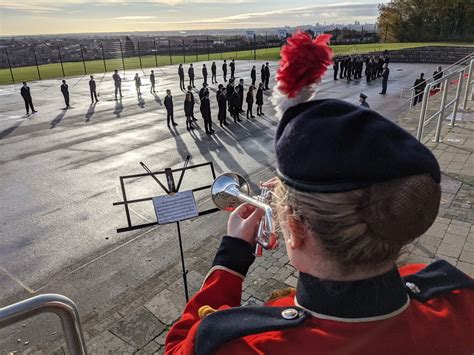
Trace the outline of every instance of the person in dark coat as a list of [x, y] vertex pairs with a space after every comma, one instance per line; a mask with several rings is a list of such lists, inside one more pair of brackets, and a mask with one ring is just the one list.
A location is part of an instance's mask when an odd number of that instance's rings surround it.
[[117, 100], [117, 95], [119, 92], [121, 98], [122, 97], [123, 97], [121, 90], [121, 82], [122, 80], [119, 74], [118, 75], [118, 70], [115, 70], [113, 75], [112, 77], [114, 81], [115, 91], [115, 100]]
[[189, 68], [188, 69], [189, 85], [195, 88], [194, 82], [194, 78], [195, 76], [194, 71], [193, 64], [191, 63]]
[[231, 114], [234, 119], [234, 122], [241, 122], [241, 120], [239, 116], [240, 96], [239, 90], [239, 86], [237, 86], [232, 94], [231, 99]]
[[359, 98], [360, 107], [361, 106], [366, 108], [370, 108], [370, 107], [366, 100], [367, 99], [367, 95], [363, 94], [365, 93], [360, 93]]
[[343, 57], [339, 60], [340, 64], [340, 74], [339, 79], [340, 79], [344, 78], [344, 74], [346, 66], [345, 58]]
[[207, 85], [207, 81], [208, 73], [207, 69], [206, 64], [203, 64], [202, 71], [203, 79], [205, 84]]
[[239, 80], [238, 88], [240, 100], [238, 108], [240, 114], [244, 112], [243, 108], [244, 94], [244, 80], [242, 79]]
[[228, 124], [226, 120], [227, 100], [227, 93], [226, 88], [222, 87], [220, 93], [217, 98], [218, 104], [218, 117], [221, 128], [223, 125], [227, 126]]
[[265, 66], [266, 65], [262, 64], [260, 72], [261, 72], [261, 83], [265, 83], [266, 73]]
[[195, 103], [194, 94], [192, 92], [193, 87], [190, 85], [188, 86], [188, 90], [186, 94], [186, 95], [189, 94], [191, 98], [192, 105], [191, 110], [191, 116], [194, 121], [198, 121], [197, 120], [194, 116], [194, 107]]
[[180, 65], [179, 63], [178, 72], [180, 83], [180, 88], [181, 90], [185, 90], [186, 89], [185, 84], [185, 77], [184, 70], [181, 63]]
[[21, 95], [24, 100], [26, 110], [26, 114], [29, 114], [29, 109], [31, 106], [32, 113], [36, 113], [37, 112], [34, 108], [32, 101], [32, 98], [30, 92], [30, 88], [28, 87], [26, 82], [23, 82], [23, 86], [22, 86], [20, 91]]
[[155, 84], [156, 82], [155, 77], [154, 70], [151, 70], [150, 78], [149, 76], [151, 86], [150, 91], [150, 93], [155, 94]]
[[424, 91], [426, 87], [426, 81], [424, 78], [424, 73], [420, 73], [420, 78], [416, 79], [414, 86], [414, 92], [415, 96], [414, 97], [413, 106], [414, 106], [419, 102], [421, 103], [423, 99]]
[[89, 86], [90, 90], [91, 102], [94, 103], [94, 97], [96, 102], [98, 102], [99, 101], [97, 97], [96, 87], [96, 83], [93, 76], [91, 75], [90, 74]]
[[225, 82], [227, 82], [227, 64], [225, 59], [224, 62], [222, 66], [223, 76]]
[[184, 106], [184, 110], [186, 118], [186, 127], [188, 131], [194, 129], [193, 124], [193, 118], [194, 102], [192, 94], [193, 93], [187, 92], [185, 97]]
[[216, 92], [216, 100], [218, 101], [220, 96], [222, 93], [223, 88], [224, 88], [223, 84], [219, 84], [218, 87], [217, 91]]
[[383, 73], [384, 69], [384, 59], [380, 56], [378, 60], [378, 70], [377, 77], [381, 77]]
[[338, 80], [337, 77], [339, 69], [339, 61], [338, 59], [334, 59], [333, 66], [333, 68], [334, 80]]
[[365, 68], [366, 81], [369, 82], [371, 81], [371, 74], [372, 76], [371, 69], [371, 65], [372, 65], [369, 57], [367, 57], [366, 60], [366, 70]]
[[380, 94], [385, 95], [386, 94], [388, 81], [389, 73], [390, 72], [387, 64], [383, 64], [383, 68], [382, 79], [382, 92], [381, 90]]
[[232, 105], [231, 102], [232, 96], [235, 90], [234, 84], [234, 80], [230, 79], [228, 84], [226, 88], [228, 104], [228, 108], [231, 115], [232, 115], [232, 108], [231, 110]]
[[351, 76], [352, 76], [353, 64], [352, 58], [349, 58], [347, 61], [347, 67], [346, 65], [347, 75], [347, 80], [348, 82], [352, 81]]
[[[433, 80], [436, 81], [442, 78], [443, 76], [443, 71], [441, 66], [439, 66], [437, 70], [433, 73]], [[441, 83], [439, 83], [435, 85], [436, 90], [437, 89], [440, 88]]]
[[[247, 108], [246, 119], [255, 118], [255, 116], [253, 116], [253, 112], [254, 94], [254, 87], [255, 86], [251, 85], [248, 90], [246, 98]], [[250, 113], [250, 118], [249, 116]]]
[[211, 66], [211, 78], [212, 84], [217, 84], [217, 77], [216, 68], [216, 64], [214, 61]]
[[363, 66], [363, 60], [359, 57], [357, 57], [357, 69], [358, 67], [357, 73], [357, 77], [358, 79], [362, 78]]
[[64, 98], [66, 107], [64, 108], [66, 109], [70, 108], [69, 98], [69, 94], [68, 85], [65, 80], [62, 80], [62, 84], [60, 88], [62, 94]]
[[252, 86], [255, 86], [256, 78], [256, 67], [255, 64], [252, 68], [251, 73]]
[[208, 92], [207, 84], [205, 83], [203, 83], [202, 87], [199, 92], [199, 98], [202, 99], [205, 95], [206, 92]]
[[378, 64], [373, 56], [371, 60], [372, 66], [372, 75], [371, 80], [375, 80], [377, 77], [378, 68]]
[[200, 110], [204, 121], [205, 129], [206, 134], [211, 134], [215, 132], [212, 127], [211, 109], [210, 107], [209, 92], [207, 91], [206, 90], [205, 94], [201, 100], [200, 105]]
[[231, 78], [234, 79], [235, 77], [235, 62], [233, 58], [230, 64], [229, 64], [231, 72]]
[[350, 57], [345, 57], [344, 60], [344, 70], [343, 77], [346, 77], [348, 73], [349, 67]]
[[263, 111], [262, 113], [263, 99], [263, 83], [259, 83], [259, 87], [258, 87], [256, 96], [257, 114], [259, 116], [264, 115]]
[[167, 126], [170, 127], [170, 123], [172, 123], [173, 126], [177, 126], [178, 124], [174, 122], [173, 102], [172, 96], [171, 94], [171, 90], [166, 90], [166, 94], [164, 101], [164, 105], [167, 111]]
[[269, 88], [270, 72], [269, 63], [267, 62], [265, 66], [265, 80], [264, 84], [265, 90], [268, 90]]

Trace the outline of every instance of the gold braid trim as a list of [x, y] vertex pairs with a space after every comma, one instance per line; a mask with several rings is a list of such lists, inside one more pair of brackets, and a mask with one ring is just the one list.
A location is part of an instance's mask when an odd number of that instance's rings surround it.
[[295, 288], [291, 287], [290, 287], [279, 290], [276, 290], [272, 292], [268, 300], [269, 301], [273, 300], [290, 295], [290, 294], [295, 291]]
[[199, 308], [198, 313], [199, 318], [202, 319], [209, 315], [217, 311], [208, 305], [204, 305]]

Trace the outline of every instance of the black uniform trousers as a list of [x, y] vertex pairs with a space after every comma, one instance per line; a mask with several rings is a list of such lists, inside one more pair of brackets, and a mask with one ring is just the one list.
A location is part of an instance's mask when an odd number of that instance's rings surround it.
[[94, 100], [94, 97], [97, 102], [98, 100], [96, 90], [97, 89], [93, 89], [93, 91], [91, 88], [90, 93], [92, 103]]
[[167, 109], [167, 125], [170, 126], [170, 123], [175, 123], [174, 118], [174, 114], [173, 109]]
[[63, 94], [65, 102], [65, 104], [68, 108], [69, 105], [69, 101], [70, 103], [69, 98], [69, 94]]
[[382, 82], [382, 94], [386, 94], [387, 88], [388, 79], [383, 79]]
[[31, 110], [34, 111], [36, 110], [34, 109], [31, 97], [28, 98], [23, 98], [24, 100], [26, 112], [29, 113], [29, 109], [31, 106]]

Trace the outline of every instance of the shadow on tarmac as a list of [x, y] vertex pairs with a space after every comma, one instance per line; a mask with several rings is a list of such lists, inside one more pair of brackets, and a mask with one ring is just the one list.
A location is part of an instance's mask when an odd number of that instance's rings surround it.
[[87, 112], [85, 116], [86, 118], [86, 122], [89, 122], [91, 118], [94, 114], [95, 113], [95, 109], [97, 102], [93, 102], [95, 103], [91, 103]]

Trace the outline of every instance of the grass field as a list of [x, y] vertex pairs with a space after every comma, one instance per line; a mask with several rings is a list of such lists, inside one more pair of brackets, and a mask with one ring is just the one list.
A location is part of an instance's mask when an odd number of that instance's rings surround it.
[[[65, 76], [72, 76], [88, 74], [101, 73], [105, 71], [113, 71], [114, 69], [123, 70], [125, 66], [127, 70], [140, 68], [140, 62], [139, 57], [133, 57], [129, 58], [124, 58], [124, 66], [121, 58], [111, 59], [107, 59], [105, 63], [101, 60], [85, 61], [85, 71], [83, 62], [69, 62], [63, 63]], [[361, 53], [366, 53], [375, 51], [392, 50], [429, 46], [442, 46], [453, 45], [474, 46], [474, 44], [430, 43], [378, 43], [376, 44], [344, 45], [332, 45], [335, 55], [343, 55]], [[208, 60], [208, 54], [198, 55], [197, 61], [195, 55], [186, 56], [186, 61], [182, 55], [172, 56], [171, 61], [169, 56], [157, 56], [155, 62], [155, 56], [143, 56], [141, 59], [142, 63], [141, 68], [152, 68], [171, 64], [186, 63]], [[38, 70], [36, 66], [13, 68], [13, 75], [15, 82], [39, 80]], [[209, 59], [212, 60], [231, 59], [242, 60], [253, 60], [254, 56], [253, 51], [247, 50], [245, 51], [210, 54]], [[41, 79], [61, 78], [63, 75], [60, 63], [40, 65], [39, 68]], [[278, 60], [280, 47], [257, 50], [256, 58], [261, 61], [270, 60]], [[0, 69], [0, 84], [7, 84], [12, 83], [12, 77], [9, 69]]]

